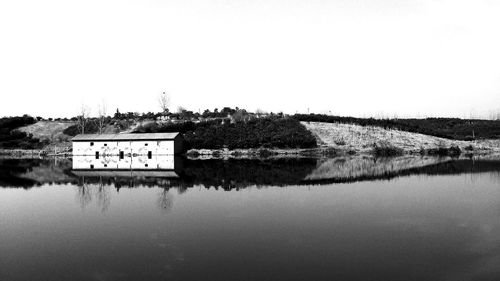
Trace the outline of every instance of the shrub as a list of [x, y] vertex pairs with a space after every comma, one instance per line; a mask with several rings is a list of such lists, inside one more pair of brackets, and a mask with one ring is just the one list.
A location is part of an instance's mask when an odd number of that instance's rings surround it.
[[382, 142], [378, 144], [374, 144], [373, 149], [373, 154], [378, 157], [390, 157], [403, 155], [404, 153], [403, 149], [394, 146], [388, 143]]
[[257, 148], [311, 148], [317, 146], [315, 137], [297, 120], [290, 118], [282, 118], [275, 117], [269, 118], [253, 119], [247, 122], [242, 122], [230, 123], [228, 119], [218, 119], [196, 123], [190, 121], [186, 122], [149, 125], [138, 129], [134, 132], [179, 132], [183, 134], [186, 144], [188, 148], [205, 149], [220, 149], [224, 148], [235, 149], [240, 148], [244, 149]]
[[37, 139], [23, 132], [16, 130], [18, 128], [35, 123], [36, 119], [32, 117], [27, 115], [23, 115], [22, 117], [8, 117], [0, 118], [0, 148], [13, 149], [15, 148], [20, 149], [35, 149], [43, 147], [46, 143], [41, 142]]
[[444, 156], [448, 156], [455, 157], [460, 155], [461, 153], [461, 149], [457, 146], [453, 146], [448, 148], [444, 147], [440, 147], [432, 149], [429, 149], [425, 152], [429, 155]]
[[[86, 134], [97, 133], [98, 131], [98, 127], [96, 123], [91, 120], [90, 120], [86, 123], [85, 128], [85, 132]], [[80, 134], [80, 130], [78, 126], [79, 125], [73, 125], [71, 126], [70, 126], [63, 131], [64, 134], [71, 136], [75, 136], [79, 134]]]
[[335, 141], [335, 144], [339, 146], [342, 146], [346, 145], [345, 141], [343, 140], [339, 140]]

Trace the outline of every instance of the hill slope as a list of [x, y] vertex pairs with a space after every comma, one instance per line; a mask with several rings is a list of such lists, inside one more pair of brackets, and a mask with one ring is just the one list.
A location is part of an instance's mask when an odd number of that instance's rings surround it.
[[500, 140], [462, 141], [446, 139], [432, 136], [409, 132], [382, 128], [373, 126], [364, 126], [348, 124], [334, 123], [310, 122], [300, 122], [317, 138], [318, 144], [325, 146], [332, 147], [344, 150], [352, 150], [362, 152], [367, 152], [372, 150], [374, 144], [387, 143], [402, 149], [407, 152], [418, 152], [422, 149], [433, 149], [441, 147], [446, 147], [457, 146], [463, 150], [472, 145], [474, 150], [488, 152], [500, 152]]

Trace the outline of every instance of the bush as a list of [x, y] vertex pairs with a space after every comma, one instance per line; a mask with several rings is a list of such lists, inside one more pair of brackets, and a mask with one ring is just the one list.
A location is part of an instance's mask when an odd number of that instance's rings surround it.
[[36, 119], [32, 117], [27, 115], [23, 115], [22, 117], [8, 117], [0, 118], [0, 148], [13, 149], [35, 149], [43, 147], [45, 144], [39, 140], [23, 132], [16, 130], [21, 127], [36, 123]]
[[290, 118], [275, 118], [268, 118], [254, 119], [247, 122], [238, 122], [231, 124], [228, 119], [218, 119], [197, 123], [189, 122], [147, 125], [137, 129], [135, 132], [139, 133], [148, 132], [179, 132], [183, 134], [186, 144], [188, 148], [203, 149], [220, 149], [224, 148], [235, 149], [240, 148], [244, 149], [257, 148], [311, 148], [317, 146], [316, 140], [312, 134], [297, 120]]
[[[98, 131], [98, 127], [95, 121], [90, 120], [86, 123], [85, 128], [85, 134], [90, 134], [99, 132]], [[79, 134], [80, 134], [80, 130], [78, 126], [79, 125], [73, 125], [71, 126], [70, 126], [63, 131], [64, 134], [71, 136], [75, 136]]]
[[339, 146], [343, 146], [347, 144], [346, 143], [344, 140], [339, 140], [335, 141], [335, 144]]
[[378, 157], [390, 157], [403, 155], [404, 153], [403, 149], [394, 146], [388, 143], [380, 143], [378, 144], [374, 144], [373, 150], [373, 154]]
[[426, 154], [430, 155], [441, 156], [448, 156], [455, 157], [460, 155], [461, 153], [461, 149], [457, 146], [453, 146], [448, 148], [444, 147], [441, 147], [433, 149], [428, 149]]

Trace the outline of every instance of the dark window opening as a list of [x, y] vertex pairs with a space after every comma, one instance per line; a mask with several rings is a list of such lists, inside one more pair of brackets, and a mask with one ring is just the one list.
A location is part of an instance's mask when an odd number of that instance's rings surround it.
[[107, 146], [106, 142], [104, 145], [105, 146]]
[[145, 143], [145, 146], [148, 146], [148, 143]]
[[152, 151], [148, 151], [148, 159], [152, 159]]
[[94, 142], [90, 142], [90, 146], [93, 146], [94, 144]]
[[107, 167], [107, 164], [104, 164], [104, 167]]
[[99, 159], [99, 151], [96, 151], [95, 154], [95, 158], [98, 159]]
[[119, 157], [120, 159], [124, 159], [124, 151], [120, 151], [119, 153]]
[[145, 164], [145, 167], [148, 167], [148, 164]]
[[94, 169], [94, 165], [91, 164], [90, 167], [90, 169]]

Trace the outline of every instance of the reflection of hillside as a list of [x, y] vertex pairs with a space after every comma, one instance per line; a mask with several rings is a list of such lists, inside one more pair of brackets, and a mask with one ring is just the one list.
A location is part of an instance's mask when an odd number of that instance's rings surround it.
[[12, 159], [0, 159], [0, 187], [19, 187], [28, 188], [36, 185], [38, 181], [27, 178], [20, 176], [30, 171], [38, 165], [39, 160], [34, 160], [26, 159], [22, 160]]
[[337, 158], [321, 160], [317, 159], [293, 159], [253, 160], [249, 159], [213, 160], [183, 160], [182, 168], [177, 170], [89, 170], [77, 171], [71, 170], [71, 160], [23, 160], [7, 159], [0, 160], [0, 187], [17, 187], [28, 188], [45, 184], [64, 184], [69, 183], [81, 186], [88, 184], [110, 185], [117, 188], [126, 187], [148, 187], [177, 188], [181, 191], [193, 186], [200, 185], [208, 188], [213, 187], [227, 190], [244, 188], [250, 186], [276, 186], [318, 184], [326, 184], [366, 180], [389, 179], [400, 176], [417, 175], [434, 175], [491, 172], [498, 172], [493, 176], [500, 175], [500, 160], [491, 159], [479, 160], [460, 160], [445, 158], [421, 157], [400, 157], [388, 159], [377, 159], [370, 157], [355, 157], [353, 158]]
[[184, 162], [184, 167], [182, 179], [188, 186], [197, 185], [202, 185], [206, 187], [221, 187], [226, 190], [243, 188], [249, 186], [273, 185], [280, 186], [298, 184], [316, 167], [317, 159], [309, 159], [295, 158], [288, 159], [263, 160], [241, 159], [232, 159], [224, 161], [218, 160], [188, 160]]
[[28, 172], [21, 175], [25, 178], [42, 183], [54, 183], [58, 184], [71, 183], [76, 183], [76, 179], [71, 175], [67, 172], [71, 169], [71, 159], [57, 159], [51, 160], [40, 161], [37, 166], [32, 167]]
[[329, 159], [318, 165], [316, 169], [304, 179], [303, 183], [307, 184], [310, 183], [320, 184], [350, 182], [367, 180], [388, 179], [396, 177], [422, 174], [427, 175], [438, 175], [489, 172], [500, 171], [500, 160], [476, 160], [462, 159], [460, 160], [447, 158], [421, 157], [404, 156], [393, 158], [375, 158], [371, 157], [345, 158]]
[[392, 158], [376, 158], [367, 156], [365, 157], [341, 158], [329, 159], [323, 162], [310, 174], [304, 180], [318, 180], [330, 178], [335, 178], [339, 179], [346, 178], [356, 178], [364, 176], [372, 176], [383, 175], [389, 173], [393, 173], [410, 168], [416, 168], [431, 165], [445, 161], [450, 159], [430, 157], [417, 157], [407, 156]]

